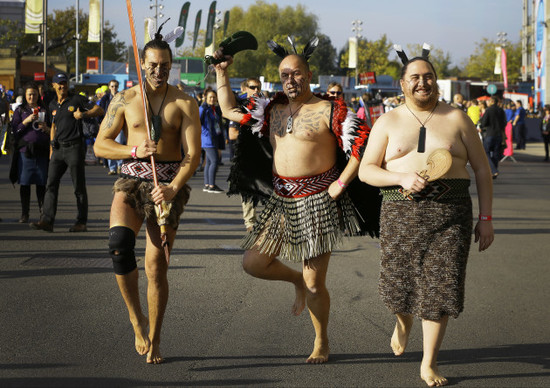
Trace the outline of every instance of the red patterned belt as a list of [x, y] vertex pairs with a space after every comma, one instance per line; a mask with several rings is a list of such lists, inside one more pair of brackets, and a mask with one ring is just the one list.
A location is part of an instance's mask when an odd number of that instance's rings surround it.
[[318, 193], [327, 189], [331, 183], [338, 179], [339, 173], [338, 168], [334, 167], [329, 170], [316, 176], [300, 177], [284, 177], [273, 174], [273, 183], [275, 192], [277, 195], [289, 198], [298, 198], [307, 196]]
[[[131, 178], [143, 181], [153, 181], [153, 172], [151, 163], [147, 161], [137, 160], [127, 160], [122, 163], [120, 175], [125, 178]], [[157, 179], [161, 182], [171, 182], [177, 174], [179, 170], [181, 162], [156, 162]]]

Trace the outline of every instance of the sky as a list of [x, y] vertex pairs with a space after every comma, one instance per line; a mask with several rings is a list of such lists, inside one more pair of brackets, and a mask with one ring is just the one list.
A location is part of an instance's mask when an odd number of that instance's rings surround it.
[[[351, 23], [355, 20], [362, 20], [362, 35], [369, 40], [377, 40], [385, 33], [391, 42], [399, 44], [405, 48], [410, 44], [430, 43], [434, 49], [440, 49], [450, 54], [452, 63], [459, 66], [475, 51], [476, 43], [485, 38], [496, 41], [498, 32], [506, 32], [508, 41], [515, 43], [519, 42], [522, 23], [522, 0], [304, 0], [300, 1], [282, 0], [263, 0], [267, 3], [276, 3], [281, 8], [298, 4], [305, 6], [307, 12], [317, 16], [320, 32], [329, 36], [338, 52], [354, 34]], [[114, 25], [119, 40], [131, 43], [131, 38], [125, 0], [110, 0], [105, 2], [105, 20]], [[155, 16], [153, 11], [149, 7], [155, 0], [132, 0], [137, 31], [143, 31], [143, 18]], [[172, 29], [176, 27], [181, 7], [186, 0], [156, 0], [165, 7], [162, 11], [166, 16], [162, 20], [172, 17], [166, 26]], [[193, 29], [195, 16], [199, 9], [203, 9], [201, 26], [204, 30], [210, 0], [191, 0], [187, 29]], [[48, 0], [48, 12], [57, 9], [65, 9], [79, 2], [80, 8], [88, 14], [89, 0]], [[217, 0], [217, 10], [224, 11], [238, 5], [245, 10], [256, 0]], [[143, 38], [138, 38], [138, 44], [142, 44]]]

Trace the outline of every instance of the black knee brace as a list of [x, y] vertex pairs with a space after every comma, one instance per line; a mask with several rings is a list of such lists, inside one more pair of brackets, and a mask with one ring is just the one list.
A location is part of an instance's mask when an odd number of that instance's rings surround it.
[[129, 273], [134, 270], [137, 266], [134, 249], [136, 240], [134, 232], [130, 228], [122, 226], [111, 227], [109, 231], [109, 252], [113, 261], [114, 272], [119, 275], [124, 275]]

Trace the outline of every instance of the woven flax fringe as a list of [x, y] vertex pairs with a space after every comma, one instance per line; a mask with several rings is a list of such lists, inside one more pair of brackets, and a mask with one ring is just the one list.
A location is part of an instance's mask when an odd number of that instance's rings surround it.
[[244, 249], [258, 249], [262, 254], [276, 255], [285, 260], [299, 262], [316, 257], [324, 253], [331, 252], [340, 241], [345, 234], [349, 236], [357, 234], [360, 229], [352, 203], [346, 193], [337, 201], [333, 200], [325, 190], [323, 192], [300, 198], [286, 198], [273, 194], [269, 199], [253, 231], [245, 236], [241, 245]]
[[[124, 192], [126, 195], [125, 202], [132, 207], [140, 218], [143, 218], [156, 220], [155, 205], [151, 197], [151, 192], [155, 185], [151, 182], [134, 179], [124, 178], [118, 178], [113, 187], [113, 192]], [[172, 201], [172, 206], [168, 220], [168, 225], [177, 229], [180, 217], [183, 212], [185, 206], [189, 200], [191, 188], [186, 184], [176, 195]]]

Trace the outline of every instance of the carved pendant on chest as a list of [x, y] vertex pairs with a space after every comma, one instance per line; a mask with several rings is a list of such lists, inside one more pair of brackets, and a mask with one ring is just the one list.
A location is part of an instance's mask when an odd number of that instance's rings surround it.
[[287, 119], [286, 131], [287, 133], [291, 133], [292, 131], [293, 121], [293, 117], [291, 116], [290, 115]]

